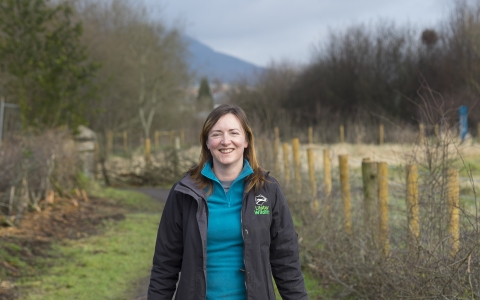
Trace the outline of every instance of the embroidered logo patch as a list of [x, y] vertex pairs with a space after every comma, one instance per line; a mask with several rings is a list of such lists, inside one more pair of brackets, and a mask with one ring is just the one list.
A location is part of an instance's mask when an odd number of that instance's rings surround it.
[[269, 200], [264, 196], [260, 194], [261, 195], [256, 196], [255, 199], [256, 206], [255, 207], [254, 213], [257, 215], [261, 215], [270, 214], [269, 206], [262, 205]]
[[267, 202], [268, 199], [264, 196], [260, 194], [261, 195], [255, 196], [255, 201], [256, 205], [262, 205], [266, 202]]

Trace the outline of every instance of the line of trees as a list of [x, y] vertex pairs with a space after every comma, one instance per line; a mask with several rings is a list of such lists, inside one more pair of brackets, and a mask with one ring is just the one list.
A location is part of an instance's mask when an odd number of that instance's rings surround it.
[[186, 61], [186, 48], [179, 28], [169, 28], [157, 18], [153, 18], [141, 2], [125, 0], [99, 1], [89, 0], [0, 0], [0, 92], [7, 102], [20, 104], [23, 129], [33, 128], [42, 129], [64, 126], [74, 129], [80, 124], [87, 124], [98, 132], [129, 130], [149, 136], [152, 127], [165, 129], [178, 128], [181, 119], [179, 115], [193, 113], [185, 102], [185, 92], [191, 78]]
[[[241, 86], [230, 93], [231, 101], [239, 103], [266, 128], [272, 128], [272, 120], [282, 119], [282, 123], [301, 127], [321, 125], [336, 119], [348, 120], [355, 119], [358, 115], [367, 116], [371, 119], [395, 121], [403, 124], [422, 122], [428, 117], [430, 122], [438, 122], [445, 114], [455, 123], [458, 105], [467, 105], [470, 110], [470, 122], [480, 122], [479, 107], [475, 105], [480, 95], [480, 2], [455, 1], [449, 14], [436, 28], [416, 29], [409, 25], [399, 26], [385, 19], [369, 25], [361, 24], [352, 26], [342, 31], [332, 31], [328, 39], [318, 47], [313, 58], [307, 66], [299, 68], [287, 63], [273, 63], [270, 69], [262, 75], [255, 87]], [[437, 93], [441, 94], [440, 101]]]

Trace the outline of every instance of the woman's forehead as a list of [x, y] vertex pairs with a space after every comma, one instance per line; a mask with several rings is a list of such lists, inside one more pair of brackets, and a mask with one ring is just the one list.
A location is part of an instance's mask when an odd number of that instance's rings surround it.
[[219, 119], [212, 127], [210, 131], [214, 130], [223, 129], [229, 129], [227, 130], [234, 129], [243, 129], [243, 127], [238, 117], [230, 113], [226, 114], [219, 118]]

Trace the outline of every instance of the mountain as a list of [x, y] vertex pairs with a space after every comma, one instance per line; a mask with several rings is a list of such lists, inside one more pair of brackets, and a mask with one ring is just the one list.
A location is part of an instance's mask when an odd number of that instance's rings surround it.
[[247, 78], [250, 82], [254, 82], [257, 75], [262, 73], [265, 69], [245, 61], [223, 53], [217, 52], [208, 46], [188, 36], [183, 36], [188, 46], [188, 58], [190, 71], [197, 75], [196, 76], [197, 82], [203, 77], [207, 77], [211, 83], [212, 82], [217, 79], [224, 83], [231, 83], [243, 78]]

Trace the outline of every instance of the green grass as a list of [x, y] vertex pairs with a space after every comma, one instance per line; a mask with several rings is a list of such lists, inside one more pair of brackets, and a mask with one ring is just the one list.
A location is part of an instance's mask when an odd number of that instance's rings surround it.
[[83, 182], [88, 186], [89, 194], [95, 197], [104, 198], [106, 202], [114, 206], [123, 208], [127, 211], [125, 221], [104, 221], [104, 227], [100, 229], [100, 234], [77, 240], [65, 240], [55, 243], [45, 251], [43, 256], [33, 258], [30, 262], [19, 261], [16, 254], [23, 249], [13, 242], [0, 248], [0, 258], [17, 267], [22, 271], [16, 284], [19, 289], [21, 299], [131, 299], [136, 291], [138, 279], [149, 275], [158, 225], [163, 205], [159, 202], [139, 192], [109, 188], [102, 188], [90, 182]]
[[112, 188], [105, 188], [101, 189], [95, 189], [90, 193], [94, 196], [98, 197], [111, 199], [118, 205], [122, 206], [130, 211], [139, 212], [157, 212], [161, 210], [163, 206], [159, 201], [153, 200], [148, 196], [139, 192], [128, 190], [124, 190]]
[[55, 259], [54, 267], [48, 270], [43, 274], [18, 282], [23, 296], [19, 299], [100, 299], [128, 299], [129, 293], [134, 292], [137, 280], [148, 275], [154, 248], [157, 228], [160, 214], [133, 213], [126, 216], [126, 220], [117, 223], [111, 222], [106, 225], [106, 229], [103, 234], [79, 240], [69, 241], [54, 246], [55, 252], [60, 253], [60, 258]]

